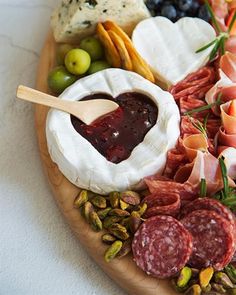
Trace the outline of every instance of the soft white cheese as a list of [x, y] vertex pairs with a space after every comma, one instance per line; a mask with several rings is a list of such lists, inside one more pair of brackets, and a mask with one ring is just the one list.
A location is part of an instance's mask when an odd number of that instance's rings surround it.
[[174, 147], [179, 136], [179, 127], [180, 117], [178, 108], [171, 94], [162, 90], [162, 89], [135, 73], [126, 71], [119, 69], [108, 69], [79, 80], [65, 91], [60, 97], [67, 100], [79, 100], [88, 95], [96, 93], [103, 93], [111, 95], [116, 98], [120, 93], [131, 92], [139, 92], [147, 95], [154, 101], [158, 108], [158, 118], [156, 123], [146, 135], [142, 143], [136, 146], [132, 152], [129, 158], [117, 164], [111, 163], [103, 156], [84, 138], [73, 128], [69, 114], [54, 109], [50, 110], [47, 119], [46, 133], [49, 152], [53, 161], [57, 163], [62, 173], [73, 183], [79, 187], [91, 190], [100, 194], [106, 194], [112, 191], [120, 191], [137, 188], [144, 177], [157, 173], [161, 174], [165, 165], [168, 150]]
[[198, 18], [184, 17], [174, 23], [164, 17], [154, 17], [143, 21], [138, 24], [133, 33], [132, 39], [135, 47], [150, 66], [157, 80], [164, 82], [168, 86], [173, 85], [185, 78], [188, 74], [193, 72], [205, 65], [208, 61], [212, 46], [205, 50], [199, 53], [196, 53], [197, 50], [212, 41], [216, 36], [214, 29], [210, 24]]
[[95, 33], [95, 29], [98, 22], [103, 22], [107, 20], [111, 20], [116, 22], [119, 25], [129, 34], [130, 34], [138, 22], [150, 16], [150, 14], [143, 1], [144, 0], [68, 0], [64, 0], [58, 8], [54, 11], [51, 19], [51, 23], [55, 38], [57, 42], [78, 42], [78, 40], [84, 37]]

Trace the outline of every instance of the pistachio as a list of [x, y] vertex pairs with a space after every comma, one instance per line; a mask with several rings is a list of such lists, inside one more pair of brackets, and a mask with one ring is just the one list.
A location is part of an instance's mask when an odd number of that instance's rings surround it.
[[236, 288], [232, 288], [234, 289], [229, 290], [229, 294], [232, 295], [236, 295]]
[[202, 295], [222, 295], [222, 293], [215, 291], [211, 291], [207, 292], [203, 292]]
[[129, 238], [129, 234], [127, 233], [127, 229], [123, 226], [121, 224], [115, 223], [111, 225], [108, 229], [109, 232], [113, 235], [119, 239], [123, 240], [127, 240]]
[[201, 295], [202, 291], [200, 285], [196, 284], [193, 285], [183, 294], [188, 295]]
[[220, 284], [214, 283], [212, 283], [212, 289], [218, 292], [223, 294], [227, 292], [225, 288]]
[[137, 193], [133, 191], [124, 191], [126, 192], [122, 192], [120, 197], [121, 197], [122, 200], [127, 203], [131, 205], [139, 205], [141, 200], [140, 195]]
[[131, 233], [133, 233], [134, 234], [138, 229], [142, 222], [141, 218], [138, 212], [134, 211], [131, 213], [131, 217], [129, 219], [129, 226]]
[[129, 206], [130, 205], [122, 200], [120, 200], [120, 207], [122, 210], [126, 210]]
[[212, 288], [211, 284], [208, 284], [206, 287], [202, 288], [202, 290], [203, 292], [208, 294], [211, 290]]
[[209, 284], [212, 278], [214, 273], [214, 269], [211, 267], [207, 267], [207, 268], [200, 271], [199, 278], [201, 288], [203, 289], [207, 288], [207, 287]]
[[108, 229], [112, 224], [120, 222], [122, 219], [121, 217], [115, 216], [109, 216], [104, 219], [103, 224], [104, 228]]
[[102, 209], [97, 211], [97, 213], [100, 219], [102, 220], [106, 218], [108, 214], [111, 209], [111, 207], [107, 207], [109, 208]]
[[192, 274], [192, 272], [191, 268], [190, 268], [186, 266], [186, 267], [183, 268], [180, 272], [179, 276], [177, 280], [177, 285], [179, 288], [183, 288], [187, 286], [188, 283], [191, 278]]
[[112, 208], [118, 208], [119, 206], [120, 193], [118, 192], [111, 192], [109, 195], [109, 200]]
[[123, 218], [120, 223], [122, 225], [128, 230], [129, 230], [129, 227], [130, 217], [126, 217], [128, 218]]
[[223, 287], [228, 288], [233, 288], [234, 286], [230, 279], [227, 275], [228, 274], [226, 274], [222, 272], [217, 272], [214, 274], [214, 278], [215, 282], [221, 284]]
[[79, 194], [76, 198], [74, 202], [74, 207], [78, 209], [84, 205], [88, 200], [88, 192], [85, 190], [81, 190]]
[[121, 249], [117, 255], [117, 258], [121, 258], [125, 256], [131, 252], [131, 239], [129, 239], [125, 241], [124, 240], [123, 245]]
[[105, 261], [108, 262], [109, 262], [116, 257], [116, 256], [121, 249], [123, 244], [121, 241], [116, 241], [106, 250], [105, 255]]
[[109, 234], [104, 234], [102, 237], [102, 241], [107, 244], [111, 244], [116, 241], [116, 239], [113, 235]]
[[140, 216], [144, 216], [142, 215], [146, 212], [147, 208], [147, 204], [145, 203], [141, 203], [143, 204], [139, 205], [138, 209], [137, 213], [138, 212]]
[[106, 198], [102, 196], [98, 195], [97, 195], [91, 199], [91, 203], [96, 207], [101, 209], [105, 209], [107, 205], [106, 202]]
[[224, 270], [230, 279], [235, 285], [236, 281], [236, 269], [232, 264], [228, 264], [230, 265], [226, 266]]
[[195, 277], [197, 277], [199, 274], [200, 270], [195, 268], [191, 268], [192, 272], [192, 276]]
[[88, 201], [82, 206], [81, 211], [82, 216], [87, 220], [85, 221], [89, 222], [90, 220], [90, 213], [94, 211], [93, 205]]
[[175, 290], [179, 293], [183, 293], [190, 287], [188, 285], [182, 288], [178, 287], [177, 284], [176, 279], [173, 278], [171, 281], [171, 283]]
[[130, 214], [128, 211], [116, 208], [117, 209], [112, 209], [109, 213], [110, 216], [115, 216], [124, 217], [128, 217]]
[[94, 211], [93, 211], [91, 212], [90, 213], [90, 222], [91, 226], [94, 231], [98, 231], [102, 230], [103, 226], [101, 221], [99, 217], [98, 218], [98, 214]]

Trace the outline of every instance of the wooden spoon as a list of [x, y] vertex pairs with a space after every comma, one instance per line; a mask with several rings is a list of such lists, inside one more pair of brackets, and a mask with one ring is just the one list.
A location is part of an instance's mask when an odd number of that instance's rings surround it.
[[105, 99], [97, 99], [85, 101], [71, 101], [63, 100], [36, 90], [22, 85], [20, 85], [17, 90], [17, 97], [24, 100], [43, 105], [58, 109], [62, 111], [66, 112], [75, 116], [83, 122], [88, 125], [89, 125], [97, 119], [102, 116], [106, 114], [116, 110], [119, 106], [118, 104], [112, 101]]

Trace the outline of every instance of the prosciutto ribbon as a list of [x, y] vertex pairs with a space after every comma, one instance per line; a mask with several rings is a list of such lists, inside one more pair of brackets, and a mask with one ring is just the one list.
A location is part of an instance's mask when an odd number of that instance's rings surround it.
[[221, 57], [220, 62], [220, 68], [224, 73], [232, 82], [236, 82], [236, 55], [230, 52], [227, 52]]
[[227, 147], [229, 148], [224, 149], [219, 156], [220, 157], [222, 156], [226, 159], [224, 160], [227, 170], [228, 176], [233, 179], [236, 179], [236, 148], [231, 147]]
[[192, 162], [197, 155], [198, 151], [200, 151], [207, 152], [208, 148], [208, 142], [205, 136], [201, 133], [197, 134], [194, 134], [187, 137], [183, 139], [183, 146], [185, 149], [186, 154], [190, 162]]
[[226, 103], [221, 105], [220, 107], [221, 111], [221, 116], [223, 127], [225, 131], [226, 134], [232, 135], [232, 134], [236, 135], [236, 117], [234, 116], [228, 115], [228, 110], [231, 102], [230, 101]]

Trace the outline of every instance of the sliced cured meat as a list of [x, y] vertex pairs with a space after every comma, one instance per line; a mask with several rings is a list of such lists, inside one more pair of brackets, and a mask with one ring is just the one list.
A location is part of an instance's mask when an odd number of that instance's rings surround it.
[[197, 210], [210, 210], [215, 212], [227, 220], [228, 220], [231, 225], [232, 229], [232, 231], [235, 231], [235, 217], [233, 213], [225, 206], [217, 200], [210, 198], [199, 198], [188, 204], [181, 209], [181, 218], [183, 218], [189, 214], [190, 213]]
[[183, 165], [188, 162], [185, 152], [184, 152], [179, 148], [175, 148], [171, 150], [170, 150], [167, 155], [167, 160], [165, 169], [163, 173], [164, 176], [171, 178], [173, 178], [175, 174], [179, 167]]
[[185, 183], [179, 183], [172, 180], [166, 181], [156, 180], [152, 180], [146, 179], [145, 182], [148, 187], [149, 191], [153, 194], [158, 193], [162, 193], [166, 194], [171, 193], [175, 193], [179, 194], [181, 202], [182, 205], [197, 198], [198, 196], [198, 190], [197, 190], [189, 184]]
[[176, 216], [179, 212], [181, 203], [179, 194], [175, 193], [159, 193], [154, 195], [150, 195], [144, 198], [143, 202], [147, 204], [148, 208], [146, 212], [145, 213], [144, 217], [147, 218], [158, 215], [165, 215]]
[[236, 134], [236, 117], [228, 114], [228, 110], [231, 103], [231, 101], [230, 101], [226, 103], [221, 105], [220, 107], [221, 111], [221, 116], [222, 122], [224, 129], [225, 130], [227, 134]]
[[227, 173], [229, 177], [235, 180], [236, 178], [236, 148], [230, 147], [226, 147], [221, 153], [219, 156], [219, 157], [224, 156], [224, 161], [227, 169]]
[[236, 55], [231, 53], [232, 52], [227, 52], [221, 57], [220, 62], [220, 67], [225, 74], [229, 77], [232, 82], [236, 82]]
[[[202, 100], [194, 98], [189, 98], [188, 96], [187, 100], [184, 96], [183, 98], [180, 98], [179, 103], [180, 110], [181, 114], [185, 114], [184, 113], [192, 110], [193, 109], [201, 107], [206, 105], [206, 103]], [[208, 111], [203, 111], [205, 112], [201, 112], [201, 116], [205, 117], [207, 115]], [[210, 89], [208, 88], [206, 92], [205, 93]]]
[[236, 148], [236, 134], [227, 134], [224, 129], [223, 127], [224, 126], [220, 127], [218, 135], [218, 140], [220, 144], [224, 146]]
[[205, 210], [198, 210], [192, 212], [185, 217], [181, 221], [187, 230], [192, 234], [193, 240], [193, 252], [189, 261], [189, 265], [193, 267], [200, 268], [204, 268], [210, 266], [214, 267], [216, 271], [224, 268], [231, 260], [233, 256], [235, 249], [234, 234], [233, 236], [231, 225], [229, 221], [224, 218], [220, 215], [213, 211]]
[[181, 81], [171, 88], [170, 91], [176, 100], [183, 98], [187, 99], [191, 94], [193, 98], [199, 99], [203, 99], [205, 94], [205, 93], [201, 90], [207, 86], [207, 90], [212, 87], [215, 81], [216, 77], [215, 70], [211, 67], [204, 67], [199, 70], [193, 73], [188, 75], [183, 81]]
[[148, 274], [158, 278], [168, 278], [173, 276], [178, 273], [179, 270], [183, 268], [188, 261], [191, 255], [193, 246], [192, 241], [192, 237], [180, 222], [171, 216], [156, 216], [148, 219], [141, 225], [135, 235], [132, 243], [132, 247], [134, 259], [138, 267], [139, 267]]
[[187, 137], [183, 140], [183, 146], [185, 149], [186, 154], [189, 160], [189, 161], [193, 161], [196, 158], [198, 150], [206, 152], [208, 151], [208, 141], [205, 135], [201, 133], [199, 134], [194, 134]]

